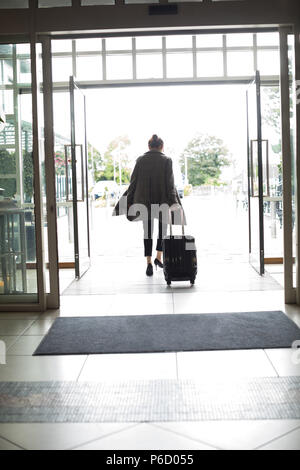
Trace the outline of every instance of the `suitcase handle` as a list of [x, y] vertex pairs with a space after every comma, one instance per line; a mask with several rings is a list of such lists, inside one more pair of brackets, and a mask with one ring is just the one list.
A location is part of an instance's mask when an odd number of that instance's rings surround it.
[[[184, 213], [183, 209], [179, 204], [179, 209], [181, 214], [182, 232], [182, 236], [185, 236], [184, 221]], [[171, 238], [173, 236], [172, 225], [172, 212], [170, 207], [169, 210], [169, 220], [170, 230], [170, 234]]]

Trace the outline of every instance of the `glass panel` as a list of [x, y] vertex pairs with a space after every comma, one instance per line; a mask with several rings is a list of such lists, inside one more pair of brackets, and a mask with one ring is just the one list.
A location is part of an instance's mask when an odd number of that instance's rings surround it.
[[13, 82], [13, 61], [9, 59], [0, 59], [0, 83], [1, 85], [5, 85], [12, 84]]
[[72, 6], [72, 0], [39, 0], [39, 5], [38, 3], [39, 8], [63, 7], [67, 7]]
[[31, 81], [31, 64], [29, 59], [20, 59], [22, 60], [18, 60], [18, 78], [20, 83], [30, 83]]
[[280, 71], [280, 61], [279, 52], [266, 50], [267, 51], [259, 50], [257, 54], [258, 58], [258, 70], [260, 71], [261, 75], [279, 75]]
[[[53, 93], [54, 124], [55, 152], [56, 188], [57, 218], [58, 247], [59, 263], [70, 262], [74, 262], [74, 242], [73, 219], [73, 206], [71, 201], [72, 190], [70, 144], [70, 100], [69, 93]], [[66, 155], [68, 160], [69, 178], [67, 178], [66, 171]], [[66, 197], [68, 192], [70, 197]]]
[[28, 44], [18, 44], [17, 47], [17, 54], [21, 54], [24, 55], [22, 54], [30, 55], [30, 45]]
[[166, 39], [166, 45], [167, 49], [172, 48], [192, 48], [192, 36], [188, 36], [182, 35], [183, 36], [177, 35], [179, 36], [167, 36]]
[[167, 78], [178, 78], [193, 77], [193, 53], [167, 53]]
[[137, 37], [136, 40], [136, 49], [162, 49], [162, 38], [160, 37], [154, 36], [151, 36], [147, 37]]
[[106, 56], [107, 78], [109, 80], [133, 79], [132, 57], [131, 55], [117, 55], [113, 56]]
[[152, 4], [159, 3], [159, 0], [125, 0], [125, 4]]
[[53, 40], [52, 39], [51, 44], [52, 53], [59, 52], [72, 52], [72, 40]]
[[219, 76], [223, 76], [224, 72], [223, 65], [223, 52], [197, 52], [197, 77], [206, 77], [213, 76], [217, 77]]
[[222, 35], [210, 34], [202, 34], [204, 35], [200, 35], [196, 36], [196, 46], [199, 47], [222, 47], [223, 45], [223, 37]]
[[163, 63], [162, 54], [137, 54], [136, 58], [137, 68], [137, 79], [141, 79], [162, 78], [163, 74]]
[[[296, 128], [296, 99], [295, 70], [295, 51], [294, 49], [295, 39], [294, 35], [288, 35], [289, 57], [289, 64], [290, 86], [290, 121], [291, 143], [291, 152], [292, 174], [292, 212], [293, 234], [293, 258], [296, 259], [296, 190]], [[296, 287], [297, 283], [295, 266], [296, 265], [294, 260], [293, 279], [293, 286]]]
[[230, 47], [236, 47], [253, 46], [253, 34], [251, 33], [244, 33], [240, 34], [238, 33], [234, 33], [232, 34], [227, 34], [227, 46]]
[[72, 58], [70, 57], [53, 57], [52, 59], [53, 81], [56, 82], [68, 82], [73, 70], [72, 67]]
[[0, 54], [1, 56], [12, 55], [12, 45], [6, 44], [0, 44]]
[[[32, 108], [32, 100], [30, 90], [31, 83], [30, 74], [27, 78], [28, 90], [23, 86], [23, 94], [18, 94], [19, 74], [14, 74], [12, 69], [17, 69], [17, 63], [12, 61], [6, 61], [5, 68], [7, 76], [11, 77], [13, 89], [7, 90], [4, 85], [1, 91], [0, 112], [10, 113], [6, 115], [6, 124], [0, 128], [0, 303], [37, 302], [37, 280], [36, 257], [35, 221], [34, 204], [33, 165]], [[16, 45], [10, 45], [9, 50], [16, 50]], [[8, 80], [2, 78], [2, 83]]]
[[29, 0], [1, 0], [0, 5], [0, 9], [11, 9], [24, 8], [28, 8], [29, 6]]
[[115, 4], [115, 0], [81, 0], [81, 5], [84, 6], [101, 5], [113, 5]]
[[279, 33], [258, 33], [257, 36], [257, 45], [260, 46], [275, 46], [279, 47]]
[[254, 57], [252, 52], [237, 51], [235, 52], [227, 52], [227, 70], [229, 76], [252, 76], [254, 73]]
[[132, 50], [132, 39], [127, 37], [123, 37], [119, 38], [108, 38], [104, 41], [106, 41], [106, 49], [107, 51], [124, 50]]
[[102, 56], [81, 56], [76, 58], [77, 64], [76, 70], [77, 72], [77, 80], [102, 80]]
[[76, 51], [85, 51], [83, 52], [92, 51], [97, 51], [101, 52], [102, 50], [102, 40], [98, 38], [91, 38], [87, 39], [80, 39], [76, 40]]

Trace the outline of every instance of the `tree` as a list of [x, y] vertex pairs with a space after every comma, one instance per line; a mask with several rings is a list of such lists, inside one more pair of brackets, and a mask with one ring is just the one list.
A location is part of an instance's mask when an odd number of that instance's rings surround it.
[[[96, 181], [103, 180], [114, 180], [114, 173], [116, 182], [119, 183], [119, 162], [121, 162], [121, 175], [122, 183], [128, 184], [130, 180], [130, 175], [129, 160], [127, 152], [127, 148], [131, 143], [128, 136], [119, 136], [110, 142], [104, 154], [103, 159], [103, 163], [104, 167], [102, 171], [99, 172], [99, 177]], [[115, 171], [113, 170], [115, 165]]]
[[200, 134], [198, 135], [190, 141], [180, 158], [180, 162], [182, 171], [184, 174], [185, 164], [185, 159], [187, 159], [188, 177], [189, 183], [195, 186], [197, 186], [206, 184], [219, 185], [222, 168], [229, 165], [230, 161], [226, 158], [229, 154], [228, 150], [221, 139], [214, 136]]

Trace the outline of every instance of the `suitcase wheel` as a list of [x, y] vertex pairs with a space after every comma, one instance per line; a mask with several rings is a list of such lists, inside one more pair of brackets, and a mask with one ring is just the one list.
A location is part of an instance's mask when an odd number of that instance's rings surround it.
[[193, 280], [190, 280], [191, 285], [194, 285], [195, 283], [195, 279], [191, 279]]
[[171, 285], [171, 281], [169, 280], [167, 280], [167, 285], [170, 286]]

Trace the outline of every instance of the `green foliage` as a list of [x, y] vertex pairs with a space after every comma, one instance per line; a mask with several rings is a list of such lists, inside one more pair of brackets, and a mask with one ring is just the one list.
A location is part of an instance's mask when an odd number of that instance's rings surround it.
[[33, 157], [32, 152], [24, 151], [23, 154], [23, 181], [24, 201], [26, 202], [30, 202], [32, 201], [33, 193], [33, 176], [34, 172], [33, 165]]
[[15, 154], [3, 149], [4, 150], [0, 150], [0, 186], [4, 191], [4, 197], [14, 197], [16, 190], [16, 178], [1, 178], [1, 176], [8, 175], [14, 175], [16, 172], [16, 161]]
[[228, 150], [221, 139], [214, 136], [204, 135], [200, 134], [191, 140], [180, 157], [180, 162], [182, 171], [184, 174], [185, 157], [187, 157], [188, 177], [189, 183], [195, 186], [206, 185], [204, 184], [219, 185], [222, 168], [230, 164], [229, 160], [226, 158], [229, 154]]
[[126, 136], [119, 136], [110, 142], [103, 156], [103, 160], [102, 169], [97, 172], [97, 176], [96, 181], [109, 180], [114, 180], [114, 159], [115, 161], [115, 179], [118, 184], [119, 182], [119, 161], [121, 161], [121, 171], [122, 183], [126, 184], [130, 182], [130, 177], [129, 160], [127, 152], [127, 148], [130, 144], [130, 139]]

